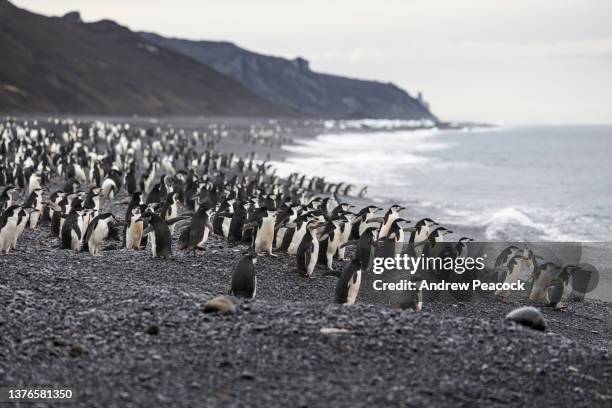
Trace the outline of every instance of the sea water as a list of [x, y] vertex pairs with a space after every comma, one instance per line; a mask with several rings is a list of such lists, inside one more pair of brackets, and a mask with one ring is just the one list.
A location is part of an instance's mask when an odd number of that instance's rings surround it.
[[612, 126], [517, 126], [467, 130], [363, 131], [322, 134], [316, 138], [299, 140], [297, 144], [283, 147], [291, 153], [284, 162], [275, 163], [281, 176], [295, 172], [305, 173], [309, 176], [323, 176], [330, 182], [344, 181], [356, 185], [350, 194], [356, 194], [363, 186], [368, 185], [368, 197], [382, 204], [400, 203], [406, 206], [405, 217], [415, 221], [425, 216], [460, 230], [462, 226], [474, 238], [487, 240], [608, 241], [612, 240]]

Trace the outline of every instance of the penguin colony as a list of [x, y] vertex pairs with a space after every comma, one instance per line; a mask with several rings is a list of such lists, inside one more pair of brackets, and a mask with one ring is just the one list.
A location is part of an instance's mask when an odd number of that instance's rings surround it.
[[[129, 125], [100, 122], [78, 123], [71, 120], [49, 119], [48, 123], [8, 121], [0, 124], [0, 250], [4, 255], [16, 249], [19, 238], [28, 229], [49, 228], [62, 249], [102, 256], [105, 251], [120, 248], [130, 251], [150, 250], [152, 257], [167, 259], [173, 255], [172, 236], [178, 234], [178, 249], [197, 255], [203, 251], [211, 234], [221, 236], [232, 245], [245, 244], [249, 249], [237, 263], [231, 279], [230, 295], [254, 299], [257, 291], [256, 259], [261, 255], [275, 256], [275, 252], [284, 252], [294, 257], [293, 271], [309, 279], [318, 266], [327, 270], [324, 275], [338, 276], [335, 297], [336, 303], [353, 304], [357, 298], [363, 274], [370, 269], [377, 249], [383, 247], [383, 256], [392, 257], [401, 252], [404, 241], [428, 251], [452, 232], [426, 217], [410, 227], [405, 226], [410, 222], [401, 216], [402, 206], [393, 205], [381, 216], [376, 215], [384, 210], [372, 204], [358, 210], [337, 197], [350, 195], [356, 187], [350, 184], [326, 182], [324, 178], [293, 174], [285, 179], [278, 177], [270, 164], [256, 160], [253, 153], [245, 157], [215, 151], [216, 144], [228, 133], [223, 125], [211, 124], [206, 131], [190, 133], [172, 128], [137, 128]], [[500, 281], [510, 282], [519, 278], [519, 263], [529, 262], [534, 276], [530, 299], [559, 307], [564, 298], [574, 266], [562, 267], [549, 263], [538, 266], [533, 252], [512, 246], [501, 254], [496, 265]], [[125, 214], [101, 213], [101, 200], [108, 200], [111, 209], [123, 189], [130, 199]], [[252, 127], [242, 138], [245, 143], [272, 145], [265, 133], [276, 130]], [[462, 237], [455, 247], [455, 256], [465, 256], [470, 238]], [[347, 261], [342, 271], [333, 271], [333, 259]], [[48, 192], [45, 187], [61, 179], [62, 188]], [[346, 259], [346, 248], [355, 245], [354, 258]], [[422, 301], [420, 295], [412, 306], [420, 311]], [[365, 186], [357, 195], [365, 195]]]

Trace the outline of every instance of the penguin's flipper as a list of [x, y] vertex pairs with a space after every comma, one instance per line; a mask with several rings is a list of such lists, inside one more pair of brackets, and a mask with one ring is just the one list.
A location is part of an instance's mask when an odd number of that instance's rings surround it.
[[191, 218], [192, 217], [184, 216], [180, 216], [178, 217], [177, 217], [166, 220], [166, 224], [169, 226], [176, 224], [178, 228], [180, 224], [177, 224], [183, 221], [190, 220]]
[[62, 212], [62, 208], [60, 206], [53, 202], [51, 201], [49, 201], [42, 204], [45, 205], [53, 210], [61, 213]]
[[413, 227], [403, 227], [402, 230], [406, 232], [416, 232], [417, 229]]
[[153, 227], [151, 226], [147, 226], [144, 230], [142, 234], [142, 236], [143, 238], [147, 236], [154, 231]]

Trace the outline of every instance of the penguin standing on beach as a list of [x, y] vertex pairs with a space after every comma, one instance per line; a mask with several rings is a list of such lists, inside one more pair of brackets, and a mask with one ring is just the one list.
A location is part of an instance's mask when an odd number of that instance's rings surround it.
[[431, 229], [435, 226], [440, 225], [429, 218], [423, 218], [417, 222], [414, 226], [415, 230], [410, 234], [409, 242], [413, 243], [417, 243], [422, 242], [428, 239]]
[[563, 267], [558, 275], [552, 279], [550, 283], [545, 290], [544, 299], [547, 306], [557, 309], [564, 310], [567, 306], [563, 303], [569, 296], [572, 290], [570, 283], [571, 274], [578, 268], [576, 265], [567, 265]]
[[318, 264], [325, 265], [328, 270], [333, 270], [333, 258], [336, 253], [342, 244], [342, 239], [341, 228], [343, 224], [343, 217], [337, 217], [328, 222], [323, 232], [324, 236], [319, 243]]
[[179, 241], [180, 241], [180, 250], [192, 249], [195, 255], [198, 250], [204, 251], [205, 250], [204, 246], [208, 239], [210, 233], [213, 229], [210, 219], [213, 211], [201, 205], [191, 219], [190, 225], [182, 230]]
[[301, 241], [296, 254], [296, 269], [299, 274], [308, 278], [312, 276], [317, 262], [319, 251], [319, 242], [316, 229], [323, 225], [319, 220], [310, 220], [306, 226], [306, 232]]
[[376, 212], [383, 209], [374, 205], [368, 205], [360, 210], [353, 219], [352, 224], [352, 229], [350, 238], [355, 240], [359, 238], [363, 233], [371, 225], [366, 222], [375, 216]]
[[230, 294], [237, 297], [252, 299], [255, 297], [257, 288], [257, 278], [255, 269], [255, 265], [257, 261], [257, 255], [250, 251], [249, 254], [245, 255], [237, 264], [232, 274]]
[[337, 282], [335, 292], [335, 299], [336, 303], [350, 305], [354, 304], [359, 292], [362, 276], [362, 265], [360, 259], [356, 257], [345, 266]]
[[403, 218], [396, 218], [391, 224], [389, 228], [387, 236], [383, 238], [383, 257], [388, 258], [393, 258], [397, 255], [401, 253], [404, 240], [404, 231], [400, 223], [405, 222], [411, 222]]
[[[179, 205], [178, 198], [178, 194], [173, 192], [167, 194], [166, 199], [164, 203], [159, 211], [165, 220], [175, 219], [178, 215], [178, 209]], [[173, 224], [169, 226], [171, 233], [174, 233], [175, 225]]]
[[60, 234], [62, 249], [70, 249], [74, 251], [80, 251], [82, 243], [82, 238], [85, 230], [83, 217], [85, 213], [80, 207], [74, 207], [67, 215], [63, 215], [64, 219]]
[[474, 239], [467, 237], [461, 237], [458, 241], [456, 245], [455, 244], [454, 253], [456, 258], [466, 258], [468, 254], [469, 246], [468, 248], [468, 243], [474, 241]]
[[394, 221], [400, 217], [399, 212], [406, 208], [398, 205], [392, 205], [384, 216], [382, 225], [380, 229], [379, 235], [379, 239], [386, 238], [392, 225]]
[[148, 222], [148, 227], [143, 231], [143, 236], [149, 236], [151, 245], [151, 252], [153, 256], [165, 259], [169, 259], [172, 254], [172, 234], [169, 227], [169, 224], [173, 224], [184, 220], [190, 217], [179, 217], [169, 220], [165, 220], [160, 216], [153, 212], [147, 211], [142, 216], [144, 220]]
[[17, 233], [14, 238], [11, 244], [11, 249], [17, 249], [17, 241], [22, 234], [26, 228], [29, 222], [30, 217], [32, 213], [37, 211], [30, 207], [26, 207], [22, 206], [20, 210], [18, 223], [17, 226]]
[[29, 225], [30, 229], [36, 229], [38, 222], [43, 211], [43, 192], [42, 188], [35, 188], [30, 194], [28, 198], [25, 202], [23, 206], [27, 208], [32, 208], [33, 210], [30, 214], [29, 221]]
[[[515, 255], [508, 261], [507, 266], [506, 273], [503, 282], [507, 284], [512, 284], [519, 281], [523, 264], [524, 261], [530, 262], [530, 256], [526, 256], [522, 254]], [[500, 297], [503, 299], [508, 296], [508, 290], [499, 289], [495, 293], [495, 295]]]
[[[289, 233], [290, 237], [290, 241], [287, 247], [287, 253], [292, 256], [296, 255], [300, 244], [303, 238], [306, 234], [308, 230], [307, 225], [310, 220], [315, 218], [307, 214], [302, 214], [296, 219], [294, 223], [288, 224], [288, 228], [293, 228], [293, 232]], [[284, 237], [285, 242], [288, 237]]]
[[[547, 262], [538, 266], [538, 268], [533, 271], [532, 284], [529, 296], [530, 300], [538, 302], [546, 302], [546, 297], [548, 288], [552, 283], [556, 279], [561, 275], [562, 269], [560, 266], [552, 262]], [[564, 273], [563, 278], [567, 277], [569, 281], [569, 271], [567, 268], [563, 270]]]
[[133, 207], [126, 216], [125, 225], [125, 247], [129, 250], [141, 250], [146, 246], [146, 242], [143, 243], [144, 222], [141, 216], [146, 210], [146, 205], [138, 205], [140, 206]]
[[136, 177], [136, 161], [132, 160], [129, 165], [129, 169], [127, 174], [126, 175], [126, 187], [128, 194], [132, 194], [136, 192], [138, 187], [138, 183]]
[[101, 188], [101, 195], [108, 197], [111, 202], [121, 189], [122, 183], [122, 175], [120, 171], [115, 169], [111, 169], [105, 179], [103, 180]]
[[21, 206], [10, 206], [4, 211], [0, 217], [0, 252], [8, 254], [18, 235], [18, 226], [21, 220]]
[[508, 263], [514, 256], [522, 253], [524, 250], [514, 245], [511, 245], [503, 250], [496, 259], [495, 266], [494, 266], [497, 273], [497, 282], [502, 282], [504, 281], [508, 271]]
[[346, 261], [345, 253], [346, 247], [342, 246], [349, 241], [352, 233], [352, 223], [354, 214], [348, 212], [344, 214], [344, 222], [340, 225], [339, 244], [337, 251], [337, 256], [340, 261]]
[[103, 241], [110, 237], [119, 241], [119, 232], [117, 226], [118, 223], [115, 217], [110, 213], [104, 213], [95, 217], [88, 226], [83, 240], [84, 244], [83, 249], [89, 251], [92, 256], [100, 256], [101, 246]]
[[13, 205], [13, 195], [17, 190], [16, 186], [10, 185], [6, 187], [5, 187], [3, 191], [0, 195], [0, 213]]
[[265, 207], [261, 207], [261, 213], [257, 220], [245, 225], [242, 230], [256, 228], [254, 243], [254, 250], [257, 255], [265, 253], [271, 256], [277, 256], [272, 253], [272, 248], [275, 232], [275, 226], [277, 211], [268, 209]]

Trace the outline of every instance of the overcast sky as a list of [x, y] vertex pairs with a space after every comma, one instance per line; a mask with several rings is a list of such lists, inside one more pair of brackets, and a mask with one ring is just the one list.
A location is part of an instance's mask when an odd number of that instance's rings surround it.
[[443, 119], [495, 121], [509, 123], [612, 123], [612, 0], [310, 0], [306, 1], [276, 0], [111, 0], [99, 1], [65, 0], [14, 0], [15, 4], [43, 14], [60, 15], [71, 10], [80, 10], [85, 22], [109, 17], [135, 30], [154, 31], [164, 35], [194, 39], [227, 40], [254, 51], [291, 58], [302, 56], [310, 61], [313, 70], [362, 78], [393, 82], [414, 94], [421, 90], [435, 113]]

